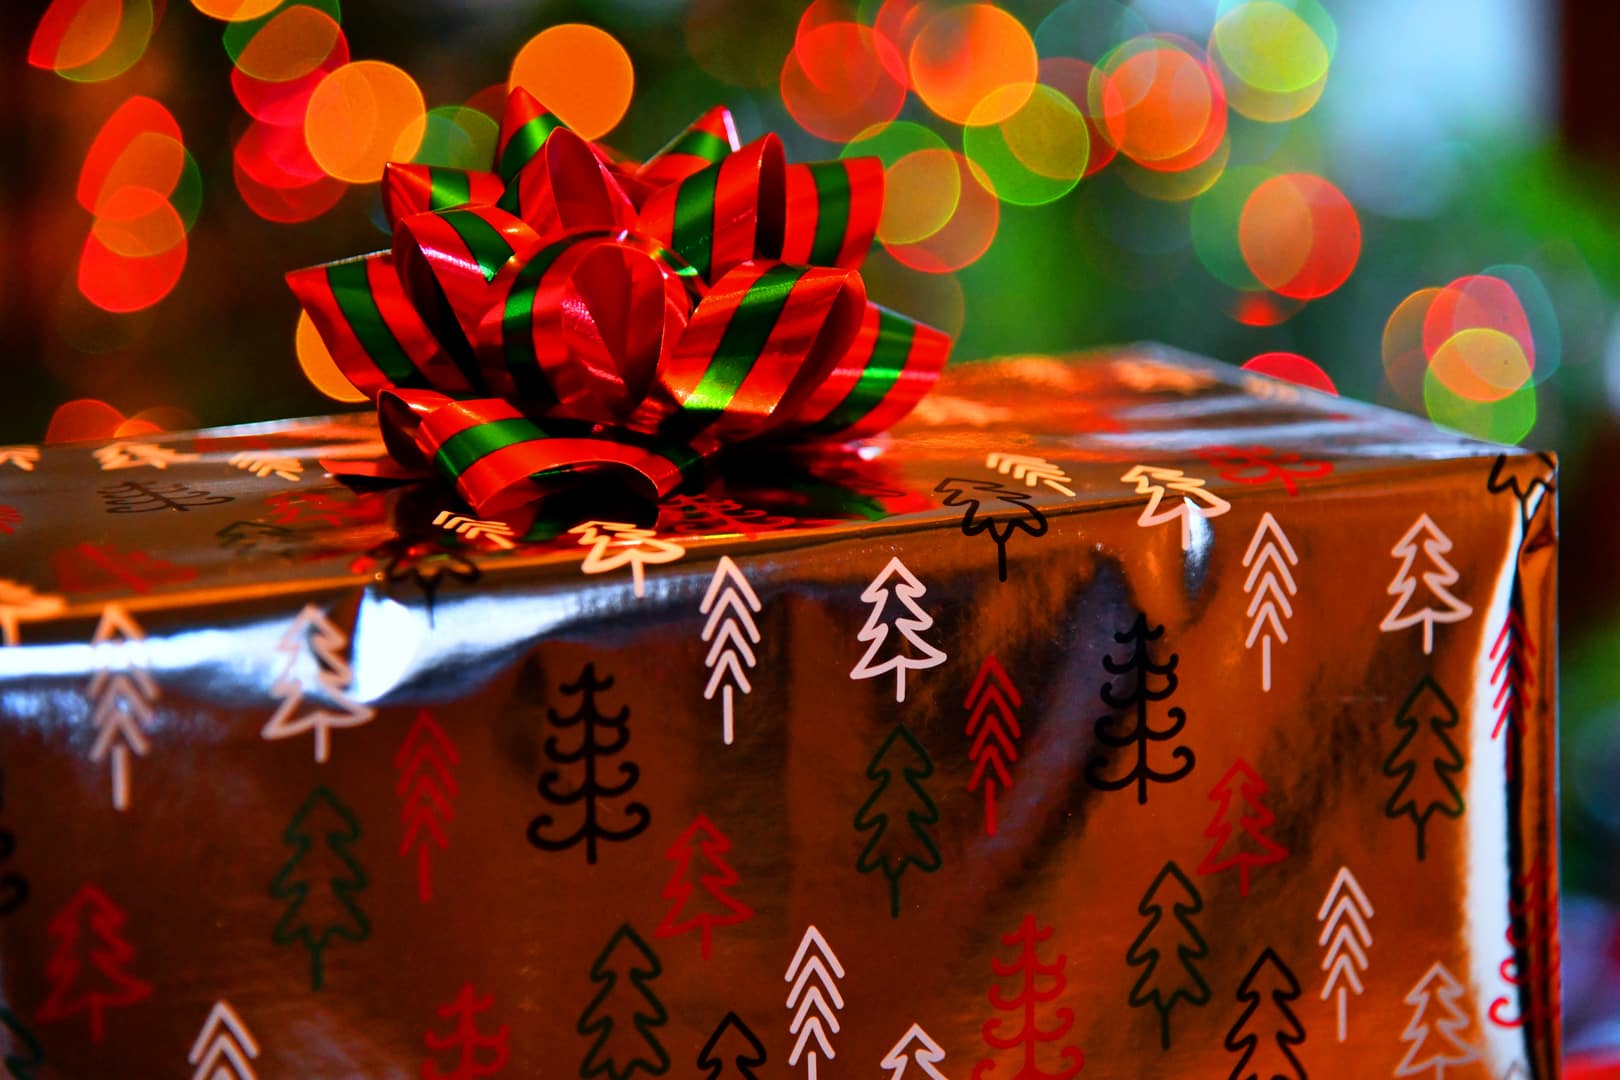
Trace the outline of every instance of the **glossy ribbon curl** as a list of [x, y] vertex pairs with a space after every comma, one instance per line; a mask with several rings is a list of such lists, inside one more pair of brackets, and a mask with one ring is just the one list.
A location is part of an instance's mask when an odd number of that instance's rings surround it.
[[906, 414], [934, 384], [950, 350], [949, 337], [870, 302], [857, 269], [871, 245], [883, 203], [883, 171], [876, 158], [789, 165], [774, 133], [740, 147], [729, 111], [713, 108], [645, 164], [630, 163], [578, 137], [520, 88], [507, 99], [493, 173], [391, 163], [382, 194], [393, 233], [392, 249], [291, 273], [287, 279], [345, 376], [375, 403], [392, 460], [368, 471], [390, 475], [445, 474], [477, 513], [494, 513], [540, 498], [564, 479], [610, 471], [651, 497], [666, 495], [699, 463], [732, 444], [770, 438], [856, 438], [884, 430]]

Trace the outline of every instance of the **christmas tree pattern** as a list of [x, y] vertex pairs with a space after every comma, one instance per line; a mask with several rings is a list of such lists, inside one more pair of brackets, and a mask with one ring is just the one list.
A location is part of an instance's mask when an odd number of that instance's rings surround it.
[[1015, 711], [1022, 706], [1022, 699], [1007, 674], [993, 655], [987, 655], [964, 702], [964, 706], [969, 712], [965, 733], [973, 739], [968, 755], [974, 766], [966, 787], [970, 793], [983, 788], [985, 835], [993, 837], [998, 834], [997, 792], [1009, 789], [1012, 781], [1010, 766], [1018, 760], [1017, 741], [1023, 736]]
[[[564, 717], [548, 707], [548, 722], [559, 732], [580, 728], [579, 742], [573, 749], [563, 749], [560, 734], [549, 735], [544, 742], [544, 755], [557, 766], [542, 773], [537, 784], [539, 795], [548, 803], [559, 808], [582, 804], [583, 812], [579, 828], [562, 836], [547, 835], [558, 823], [550, 812], [532, 819], [527, 833], [530, 844], [544, 851], [557, 852], [584, 843], [588, 865], [596, 864], [598, 843], [629, 841], [644, 832], [650, 823], [650, 811], [641, 802], [626, 803], [621, 812], [627, 823], [614, 829], [602, 820], [601, 804], [627, 795], [639, 781], [640, 769], [634, 761], [619, 761], [617, 783], [600, 775], [608, 767], [602, 759], [614, 757], [626, 748], [630, 739], [628, 707], [622, 706], [615, 714], [602, 714], [597, 703], [597, 695], [613, 688], [613, 676], [597, 680], [593, 663], [587, 663], [576, 681], [560, 686], [564, 695], [579, 695], [581, 699], [576, 712]], [[563, 787], [563, 768], [580, 765], [580, 774], [571, 790]]]
[[1532, 662], [1537, 654], [1536, 647], [1527, 634], [1517, 606], [1512, 606], [1490, 651], [1489, 658], [1494, 664], [1488, 685], [1496, 692], [1491, 704], [1497, 715], [1491, 734], [1493, 740], [1499, 738], [1511, 726], [1521, 724], [1528, 688], [1535, 680]]
[[[1493, 999], [1487, 1014], [1492, 1023], [1502, 1028], [1521, 1028], [1528, 1020], [1533, 1023], [1543, 1022], [1549, 1009], [1549, 995], [1535, 989], [1550, 985], [1549, 970], [1558, 968], [1556, 925], [1556, 899], [1549, 896], [1551, 872], [1545, 859], [1540, 857], [1521, 875], [1515, 875], [1512, 883], [1514, 899], [1510, 901], [1505, 939], [1510, 951], [1498, 968], [1499, 975], [1509, 989], [1508, 993]], [[1547, 947], [1530, 952], [1528, 979], [1519, 971], [1519, 959], [1538, 933], [1547, 940]], [[1508, 1012], [1526, 1005], [1525, 1012]]]
[[617, 928], [591, 967], [590, 979], [601, 987], [580, 1018], [576, 1030], [582, 1036], [595, 1037], [578, 1071], [583, 1080], [601, 1075], [610, 1080], [628, 1080], [638, 1069], [656, 1077], [669, 1070], [670, 1059], [658, 1040], [655, 1029], [664, 1025], [669, 1017], [649, 984], [663, 972], [658, 958], [628, 923]]
[[1236, 867], [1239, 871], [1240, 895], [1248, 896], [1251, 869], [1282, 861], [1289, 853], [1265, 832], [1276, 823], [1274, 815], [1262, 800], [1269, 789], [1246, 761], [1239, 757], [1211, 790], [1208, 798], [1217, 803], [1216, 813], [1202, 834], [1213, 843], [1196, 870], [1201, 875], [1210, 875]]
[[48, 618], [60, 612], [66, 606], [63, 597], [38, 593], [30, 586], [12, 580], [0, 578], [0, 646], [12, 646], [18, 644], [20, 639], [20, 623], [25, 620]]
[[1521, 524], [1528, 536], [1529, 526], [1545, 497], [1556, 492], [1557, 461], [1549, 454], [1536, 453], [1527, 460], [1515, 460], [1504, 454], [1497, 456], [1487, 479], [1487, 490], [1492, 494], [1511, 493], [1519, 507]]
[[36, 1080], [36, 1070], [44, 1066], [45, 1058], [43, 1049], [37, 1037], [17, 1015], [4, 1005], [0, 1003], [0, 1026], [8, 1035], [8, 1047], [0, 1061], [14, 1080]]
[[[1423, 652], [1432, 654], [1435, 623], [1457, 623], [1472, 614], [1472, 607], [1455, 596], [1449, 589], [1459, 581], [1458, 571], [1446, 560], [1445, 554], [1453, 549], [1452, 543], [1425, 512], [1391, 549], [1392, 556], [1401, 560], [1400, 568], [1386, 591], [1396, 601], [1379, 625], [1382, 632], [1396, 632], [1419, 624], [1423, 629]], [[1421, 549], [1425, 569], [1415, 574]], [[1424, 597], [1418, 597], [1419, 578], [1424, 588]]]
[[[1010, 1015], [989, 1017], [980, 1033], [992, 1055], [977, 1062], [971, 1073], [973, 1080], [998, 1076], [996, 1051], [1019, 1051], [1017, 1067], [1005, 1080], [1070, 1080], [1083, 1069], [1084, 1053], [1075, 1045], [1051, 1045], [1045, 1056], [1041, 1052], [1042, 1045], [1061, 1044], [1075, 1024], [1071, 1008], [1053, 1005], [1066, 991], [1065, 954], [1045, 963], [1040, 959], [1040, 947], [1053, 936], [1053, 927], [1039, 925], [1032, 913], [1025, 915], [1017, 930], [1002, 937], [1002, 945], [1018, 951], [1010, 964], [992, 957], [993, 979], [987, 996], [993, 1011]], [[1002, 979], [1015, 979], [1015, 989], [1008, 993]], [[1042, 1019], [1051, 1022], [1042, 1028]]]
[[954, 478], [946, 478], [935, 487], [936, 493], [945, 495], [944, 506], [964, 509], [960, 527], [965, 537], [988, 533], [997, 548], [998, 579], [1003, 582], [1008, 580], [1006, 547], [1014, 531], [1022, 531], [1032, 538], [1045, 536], [1048, 526], [1045, 516], [1032, 503], [1032, 493], [990, 481]]
[[1199, 449], [1196, 453], [1216, 468], [1217, 475], [1223, 480], [1255, 486], [1280, 483], [1290, 497], [1297, 496], [1300, 482], [1323, 478], [1331, 474], [1334, 467], [1332, 461], [1303, 458], [1298, 452], [1280, 451], [1264, 446], [1215, 446]]
[[[436, 1010], [437, 1015], [451, 1024], [451, 1031], [442, 1035], [432, 1030], [425, 1032], [424, 1039], [429, 1055], [422, 1063], [420, 1072], [421, 1080], [475, 1080], [496, 1075], [505, 1067], [509, 1057], [509, 1026], [504, 1024], [487, 1035], [480, 1032], [478, 1017], [493, 1007], [493, 993], [479, 997], [472, 983], [465, 983], [454, 1000]], [[444, 1069], [440, 1064], [446, 1051], [452, 1055], [453, 1064]]]
[[[929, 874], [940, 870], [941, 857], [929, 830], [939, 822], [939, 811], [922, 783], [934, 773], [931, 757], [903, 724], [897, 724], [876, 752], [865, 773], [876, 786], [854, 817], [856, 831], [871, 833], [855, 864], [859, 873], [882, 872], [889, 884], [891, 917], [900, 917], [900, 878], [910, 866]], [[897, 770], [904, 783], [895, 784]], [[891, 760], [892, 755], [904, 755], [898, 760]]]
[[126, 917], [99, 888], [86, 883], [48, 923], [46, 929], [55, 946], [44, 972], [50, 986], [45, 1002], [34, 1012], [35, 1021], [42, 1024], [63, 1020], [82, 1013], [88, 1015], [91, 1042], [99, 1044], [104, 1036], [106, 1010], [136, 1004], [152, 996], [152, 986], [129, 971], [136, 957], [135, 948], [121, 936]]
[[661, 894], [671, 905], [654, 933], [659, 938], [672, 937], [698, 929], [701, 935], [701, 955], [706, 960], [711, 956], [713, 929], [736, 925], [753, 917], [754, 911], [729, 893], [739, 882], [738, 875], [725, 858], [732, 844], [706, 816], [699, 814], [667, 850], [664, 857], [676, 865]]
[[[343, 653], [349, 643], [348, 637], [331, 622], [317, 605], [309, 604], [302, 609], [277, 646], [277, 651], [288, 658], [270, 692], [281, 703], [260, 732], [264, 740], [279, 740], [314, 733], [314, 760], [320, 764], [329, 760], [331, 731], [364, 725], [373, 719], [375, 710], [347, 696], [354, 675]], [[305, 694], [311, 682], [334, 707], [317, 704], [305, 708]], [[295, 673], [296, 668], [315, 668], [313, 680]]]
[[112, 514], [144, 513], [169, 510], [183, 512], [234, 501], [234, 496], [215, 495], [206, 490], [179, 481], [159, 483], [148, 481], [132, 480], [98, 488], [106, 512]]
[[361, 837], [360, 825], [353, 813], [325, 786], [318, 786], [296, 811], [283, 833], [283, 842], [294, 851], [270, 884], [270, 897], [288, 904], [271, 934], [276, 945], [301, 944], [310, 952], [312, 990], [323, 988], [325, 951], [338, 938], [359, 944], [370, 937], [371, 922], [357, 903], [357, 894], [368, 886], [367, 876], [350, 849]]
[[1372, 947], [1373, 939], [1368, 923], [1375, 913], [1360, 884], [1346, 866], [1341, 866], [1318, 912], [1317, 919], [1323, 926], [1317, 942], [1328, 949], [1321, 965], [1326, 976], [1320, 996], [1324, 1002], [1334, 997], [1336, 1004], [1338, 1042], [1346, 1042], [1348, 1035], [1347, 999], [1349, 994], [1361, 995], [1364, 989], [1360, 976], [1370, 966], [1367, 951]]
[[[1136, 484], [1135, 493], [1149, 495], [1149, 500], [1138, 519], [1139, 527], [1148, 528], [1171, 521], [1179, 521], [1182, 551], [1191, 550], [1194, 528], [1208, 532], [1207, 519], [1223, 515], [1231, 510], [1230, 503], [1206, 489], [1206, 481], [1187, 475], [1180, 469], [1137, 464], [1120, 477], [1121, 482]], [[1180, 496], [1168, 510], [1161, 508], [1166, 499], [1174, 496]]]
[[1202, 899], [1192, 882], [1173, 862], [1167, 862], [1149, 886], [1136, 909], [1148, 922], [1127, 950], [1127, 965], [1143, 969], [1129, 995], [1129, 1005], [1137, 1009], [1151, 1005], [1159, 1014], [1162, 1049], [1171, 1047], [1171, 1012], [1179, 1000], [1198, 1008], [1210, 1002], [1210, 990], [1195, 962], [1208, 958], [1208, 947], [1192, 918], [1203, 910]]
[[[868, 646], [866, 652], [850, 673], [851, 680], [864, 680], [893, 672], [896, 678], [896, 703], [904, 703], [907, 671], [931, 668], [945, 662], [946, 654], [922, 638], [921, 633], [933, 627], [933, 619], [917, 603], [927, 590], [897, 557], [893, 557], [861, 594], [861, 600], [874, 608], [856, 638]], [[909, 654], [898, 649], [885, 659], [877, 659], [890, 639], [891, 626], [910, 648]]]
[[1465, 800], [1456, 780], [1465, 765], [1463, 755], [1448, 733], [1459, 725], [1458, 711], [1449, 698], [1430, 676], [1425, 675], [1402, 705], [1393, 723], [1404, 734], [1383, 765], [1383, 773], [1398, 783], [1385, 805], [1385, 815], [1392, 819], [1409, 816], [1416, 827], [1418, 860], [1424, 860], [1426, 852], [1426, 828], [1435, 812], [1456, 820], [1465, 812]]
[[1306, 1080], [1306, 1070], [1293, 1049], [1306, 1041], [1306, 1032], [1289, 1005], [1300, 997], [1300, 987], [1293, 973], [1270, 948], [1266, 948], [1239, 984], [1237, 996], [1246, 1006], [1224, 1040], [1225, 1049], [1241, 1056], [1231, 1074], [1232, 1080]]
[[[125, 811], [130, 803], [130, 756], [145, 756], [150, 748], [145, 734], [153, 727], [155, 705], [159, 695], [158, 687], [144, 664], [138, 662], [127, 662], [121, 670], [112, 671], [99, 666], [90, 682], [87, 693], [91, 703], [91, 721], [98, 731], [89, 756], [96, 763], [110, 761], [112, 802], [116, 810]], [[115, 645], [114, 653], [122, 658], [128, 655], [127, 643], [144, 641], [145, 635], [138, 623], [118, 604], [110, 603], [104, 607], [91, 641], [93, 646]]]
[[[0, 871], [0, 917], [11, 915], [21, 908], [28, 900], [31, 890], [27, 878], [15, 869], [7, 868]], [[9, 829], [0, 828], [0, 867], [7, 867], [16, 851], [15, 837]], [[4, 809], [4, 771], [0, 768], [0, 809]]]
[[1021, 480], [1030, 488], [1043, 485], [1061, 494], [1073, 498], [1076, 493], [1068, 484], [1074, 482], [1063, 468], [1041, 457], [1003, 452], [989, 452], [986, 458], [986, 467], [1010, 476], [1015, 480]]
[[[1186, 746], [1173, 746], [1169, 755], [1179, 764], [1165, 771], [1151, 767], [1150, 746], [1174, 739], [1183, 729], [1187, 718], [1180, 706], [1167, 709], [1168, 725], [1155, 729], [1150, 720], [1149, 706], [1173, 696], [1179, 683], [1175, 670], [1180, 658], [1174, 652], [1161, 664], [1152, 660], [1151, 645], [1164, 637], [1164, 626], [1151, 627], [1144, 614], [1139, 614], [1129, 629], [1114, 634], [1115, 642], [1131, 647], [1126, 659], [1117, 660], [1105, 653], [1102, 664], [1110, 676], [1123, 680], [1105, 682], [1100, 692], [1101, 701], [1112, 711], [1097, 719], [1094, 726], [1097, 741], [1110, 752], [1135, 747], [1135, 761], [1131, 768], [1115, 778], [1107, 775], [1113, 761], [1107, 753], [1093, 754], [1086, 767], [1086, 777], [1093, 786], [1106, 791], [1120, 790], [1136, 784], [1138, 804], [1146, 804], [1149, 783], [1171, 783], [1185, 778], [1195, 766], [1194, 752]], [[1130, 726], [1121, 732], [1121, 714], [1130, 718]]]
[[75, 594], [124, 590], [142, 595], [148, 594], [158, 586], [178, 584], [196, 579], [198, 572], [194, 567], [182, 566], [139, 550], [122, 550], [113, 545], [84, 542], [53, 554], [51, 560], [59, 587], [64, 591]]
[[1272, 684], [1272, 640], [1287, 644], [1288, 638], [1284, 623], [1294, 616], [1290, 598], [1298, 592], [1290, 567], [1299, 565], [1299, 558], [1275, 518], [1267, 511], [1262, 517], [1243, 558], [1243, 567], [1250, 569], [1242, 588], [1251, 599], [1245, 615], [1251, 620], [1244, 647], [1251, 650], [1259, 640], [1262, 652], [1262, 690], [1269, 692]]
[[794, 518], [771, 514], [763, 508], [745, 506], [733, 499], [698, 493], [700, 494], [668, 496], [659, 503], [658, 529], [678, 535], [717, 534], [747, 535], [794, 527], [800, 523]]
[[735, 563], [727, 556], [722, 556], [700, 606], [700, 614], [707, 616], [700, 640], [711, 645], [704, 662], [711, 675], [704, 692], [705, 700], [712, 701], [718, 691], [722, 699], [722, 737], [725, 745], [731, 745], [734, 737], [734, 692], [745, 696], [752, 690], [746, 672], [758, 663], [752, 647], [760, 642], [760, 634], [753, 617], [761, 611], [760, 601]]
[[397, 775], [396, 794], [401, 800], [401, 821], [404, 831], [399, 853], [403, 857], [415, 856], [418, 897], [424, 905], [432, 900], [431, 858], [434, 847], [443, 852], [448, 846], [446, 827], [454, 818], [453, 802], [460, 792], [452, 771], [460, 759], [452, 742], [427, 710], [420, 710], [394, 760]]
[[918, 1023], [913, 1023], [880, 1062], [880, 1068], [890, 1071], [886, 1080], [903, 1080], [908, 1076], [930, 1080], [947, 1080], [935, 1066], [944, 1060], [945, 1052]]
[[697, 1069], [708, 1070], [705, 1080], [762, 1080], [754, 1071], [767, 1063], [766, 1050], [752, 1030], [733, 1012], [728, 1012], [699, 1051], [696, 1063]]
[[1473, 1063], [1480, 1058], [1480, 1048], [1466, 1040], [1465, 1034], [1471, 1023], [1468, 1013], [1460, 1003], [1464, 988], [1442, 963], [1435, 962], [1403, 1000], [1415, 1010], [1400, 1038], [1409, 1046], [1393, 1074], [1398, 1077], [1416, 1076], [1432, 1072], [1434, 1080], [1443, 1080], [1447, 1067], [1456, 1068]]
[[0, 531], [7, 535], [13, 535], [16, 527], [22, 525], [25, 519], [23, 513], [17, 507], [7, 504], [0, 504]]
[[7, 446], [0, 448], [0, 466], [10, 465], [21, 471], [30, 472], [34, 470], [40, 458], [40, 449], [35, 446]]
[[222, 999], [215, 1002], [189, 1052], [188, 1061], [194, 1068], [191, 1080], [256, 1080], [257, 1075], [252, 1062], [260, 1055], [260, 1048], [244, 1022], [227, 1001]]
[[817, 928], [809, 925], [783, 978], [791, 984], [785, 1007], [793, 1013], [788, 1034], [796, 1039], [787, 1063], [790, 1070], [805, 1061], [806, 1080], [817, 1080], [819, 1058], [831, 1060], [836, 1056], [827, 1032], [829, 1028], [835, 1034], [840, 1030], [836, 1013], [844, 1008], [844, 1001], [838, 989], [838, 980], [845, 978], [845, 971], [838, 958]]
[[568, 530], [570, 534], [577, 535], [579, 544], [590, 548], [581, 565], [582, 572], [589, 575], [609, 572], [628, 565], [632, 573], [634, 593], [638, 598], [644, 595], [645, 566], [673, 562], [685, 555], [685, 548], [677, 542], [657, 538], [654, 531], [623, 523], [590, 521]]
[[179, 451], [173, 448], [150, 443], [118, 441], [110, 443], [94, 451], [93, 455], [103, 471], [113, 471], [132, 468], [149, 467], [161, 470], [167, 469], [171, 464], [201, 460], [202, 454]]

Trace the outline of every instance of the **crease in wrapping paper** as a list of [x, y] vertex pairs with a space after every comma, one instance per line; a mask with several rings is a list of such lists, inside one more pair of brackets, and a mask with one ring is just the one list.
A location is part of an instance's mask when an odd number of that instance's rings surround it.
[[[0, 1023], [0, 1049], [52, 1076], [190, 1075], [214, 1056], [233, 1075], [444, 1075], [809, 1075], [929, 1072], [955, 1077], [1241, 1075], [1551, 1077], [1557, 1068], [1554, 627], [1555, 521], [1550, 460], [1447, 437], [1388, 414], [1138, 351], [1071, 366], [1035, 359], [962, 369], [875, 460], [772, 466], [774, 477], [731, 476], [593, 540], [537, 516], [477, 538], [432, 523], [449, 504], [431, 491], [349, 493], [306, 469], [293, 481], [229, 464], [242, 452], [303, 461], [371, 436], [361, 424], [164, 438], [186, 460], [106, 472], [88, 448], [45, 448], [36, 471], [0, 482], [0, 502], [21, 508], [6, 575], [57, 609], [8, 591], [18, 645], [0, 650]], [[99, 491], [132, 480], [229, 502], [113, 515]], [[566, 761], [587, 724], [600, 742], [598, 799], [569, 802], [584, 763]], [[1141, 465], [1160, 470], [1142, 495], [1120, 477]], [[1422, 518], [1409, 568], [1394, 550]], [[1149, 740], [1111, 745], [1141, 722]], [[1388, 590], [1413, 579], [1414, 604]]]

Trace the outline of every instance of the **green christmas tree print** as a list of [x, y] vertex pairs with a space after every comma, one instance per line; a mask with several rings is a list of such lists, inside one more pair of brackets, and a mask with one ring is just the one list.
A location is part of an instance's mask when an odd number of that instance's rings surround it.
[[319, 991], [324, 983], [324, 951], [337, 938], [359, 943], [370, 937], [371, 928], [368, 918], [356, 903], [356, 894], [367, 888], [367, 876], [350, 849], [361, 837], [360, 825], [353, 813], [325, 786], [318, 786], [292, 816], [283, 834], [283, 842], [294, 850], [270, 885], [270, 897], [288, 903], [271, 936], [276, 945], [302, 944], [310, 951], [312, 988]]
[[601, 988], [578, 1020], [577, 1033], [595, 1038], [580, 1067], [579, 1076], [585, 1080], [600, 1076], [612, 1080], [629, 1080], [638, 1069], [656, 1077], [668, 1072], [670, 1059], [658, 1040], [655, 1029], [667, 1023], [668, 1015], [649, 984], [662, 973], [660, 960], [627, 922], [616, 930], [591, 967], [590, 978]]
[[[872, 832], [856, 863], [858, 873], [882, 872], [889, 882], [891, 917], [900, 917], [900, 878], [910, 866], [932, 874], [940, 869], [941, 856], [928, 829], [939, 821], [939, 810], [921, 783], [933, 774], [931, 757], [903, 724], [897, 724], [870, 762], [865, 775], [877, 785], [855, 815], [854, 826], [860, 832]], [[904, 783], [894, 783], [897, 770]]]

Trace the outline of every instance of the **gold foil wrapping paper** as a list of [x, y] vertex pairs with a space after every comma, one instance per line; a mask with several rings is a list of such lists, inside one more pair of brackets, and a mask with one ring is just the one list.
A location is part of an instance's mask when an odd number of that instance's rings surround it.
[[857, 451], [743, 462], [656, 509], [588, 499], [479, 522], [435, 488], [352, 491], [322, 476], [316, 457], [367, 452], [375, 434], [362, 420], [309, 421], [0, 455], [0, 504], [14, 508], [0, 589], [0, 1043], [15, 1075], [42, 1077], [952, 1077], [1553, 1077], [1558, 1069], [1553, 462], [1443, 434], [1417, 421], [1145, 347], [1072, 360], [1028, 358], [959, 367], [892, 438]]

